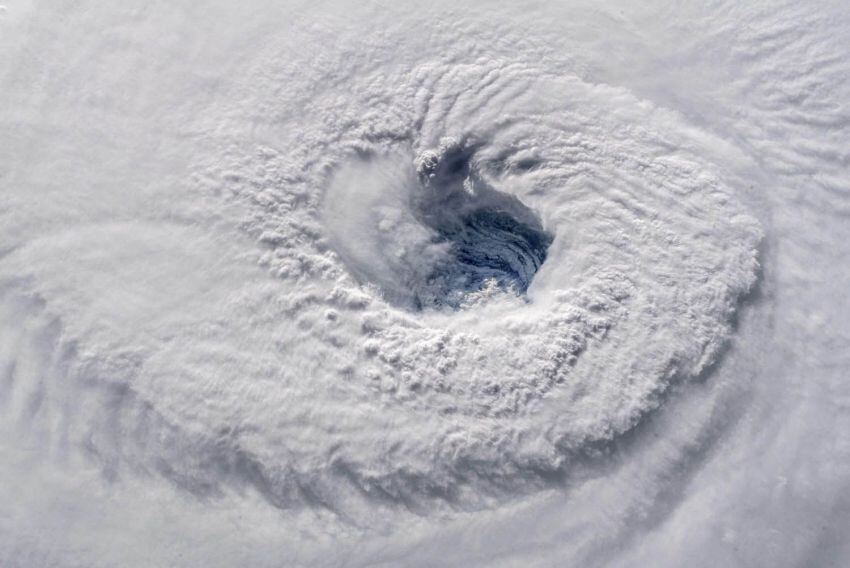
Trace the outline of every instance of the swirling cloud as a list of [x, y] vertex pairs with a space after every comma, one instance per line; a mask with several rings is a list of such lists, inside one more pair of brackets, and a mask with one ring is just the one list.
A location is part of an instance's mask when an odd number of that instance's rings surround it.
[[[544, 6], [412, 11], [397, 7], [292, 6], [288, 11], [259, 1], [253, 11], [235, 6], [150, 8], [130, 13], [118, 8], [39, 10], [11, 3], [3, 16], [11, 55], [2, 92], [5, 171], [0, 209], [0, 307], [1, 501], [11, 504], [0, 526], [0, 560], [9, 565], [215, 564], [285, 565], [433, 563], [456, 565], [652, 564], [819, 565], [847, 557], [839, 536], [849, 520], [842, 493], [850, 479], [841, 356], [846, 202], [846, 67], [839, 39], [847, 23], [787, 5], [673, 13], [653, 7]], [[797, 525], [816, 520], [824, 525], [787, 538]]]

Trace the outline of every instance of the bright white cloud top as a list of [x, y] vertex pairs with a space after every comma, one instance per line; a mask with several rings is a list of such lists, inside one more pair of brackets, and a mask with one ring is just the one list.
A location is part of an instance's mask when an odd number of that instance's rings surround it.
[[0, 518], [0, 563], [4, 566], [562, 566], [840, 566], [850, 562], [850, 445], [849, 326], [850, 165], [850, 18], [843, 4], [723, 3], [700, 7], [571, 2], [553, 5], [325, 3], [150, 3], [136, 8], [74, 3], [44, 4], [8, 1], [0, 13]]

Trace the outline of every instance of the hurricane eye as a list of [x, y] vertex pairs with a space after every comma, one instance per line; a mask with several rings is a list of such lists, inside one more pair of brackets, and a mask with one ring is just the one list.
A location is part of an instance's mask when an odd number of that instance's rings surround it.
[[501, 293], [523, 298], [546, 258], [554, 237], [544, 227], [538, 215], [515, 196], [495, 188], [478, 171], [474, 146], [450, 142], [435, 150], [424, 151], [414, 161], [400, 154], [357, 161], [342, 168], [334, 178], [327, 196], [324, 216], [336, 250], [354, 277], [374, 290], [388, 303], [411, 311], [464, 309]]
[[[535, 274], [546, 259], [547, 251], [554, 238], [540, 227], [521, 221], [508, 210], [484, 206], [459, 216], [444, 224], [440, 223], [441, 215], [430, 216], [437, 221], [434, 226], [439, 241], [449, 244], [449, 255], [428, 276], [430, 296], [425, 303], [456, 306], [463, 302], [466, 295], [490, 286], [518, 295], [526, 292]], [[517, 201], [514, 207], [523, 206]]]
[[428, 175], [420, 175], [421, 189], [412, 201], [415, 216], [434, 233], [434, 242], [447, 246], [447, 255], [428, 272], [423, 286], [417, 287], [418, 305], [457, 307], [465, 303], [467, 296], [489, 287], [517, 295], [524, 295], [536, 274], [546, 259], [547, 251], [553, 240], [553, 236], [544, 230], [538, 216], [517, 198], [494, 188], [479, 175], [474, 163], [474, 147], [449, 142], [438, 152], [431, 152], [417, 161], [428, 164]]

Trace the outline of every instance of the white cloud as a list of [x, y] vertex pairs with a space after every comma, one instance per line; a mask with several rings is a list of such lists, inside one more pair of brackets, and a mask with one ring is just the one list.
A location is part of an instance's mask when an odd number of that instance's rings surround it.
[[[444, 6], [422, 13], [391, 6], [275, 5], [189, 7], [35, 9], [7, 4], [0, 98], [0, 164], [0, 483], [0, 563], [7, 565], [425, 565], [436, 560], [451, 565], [839, 565], [845, 560], [850, 453], [844, 383], [846, 324], [846, 68], [842, 38], [848, 27], [839, 9], [757, 4], [711, 11], [575, 3], [534, 8]], [[501, 238], [529, 226], [553, 237], [538, 272], [534, 237]], [[452, 232], [478, 210], [494, 214], [460, 237]], [[455, 295], [448, 305], [417, 301], [446, 290]]]

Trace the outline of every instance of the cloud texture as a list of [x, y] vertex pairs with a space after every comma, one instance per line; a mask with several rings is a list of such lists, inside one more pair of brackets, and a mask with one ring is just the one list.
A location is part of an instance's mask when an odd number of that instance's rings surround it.
[[526, 7], [438, 4], [423, 10], [400, 5], [257, 2], [239, 4], [150, 3], [141, 8], [9, 2], [0, 18], [0, 133], [0, 477], [0, 564], [12, 566], [616, 565], [840, 566], [849, 559], [850, 422], [847, 374], [848, 130], [848, 19], [840, 4], [720, 3], [707, 7], [572, 3]]

